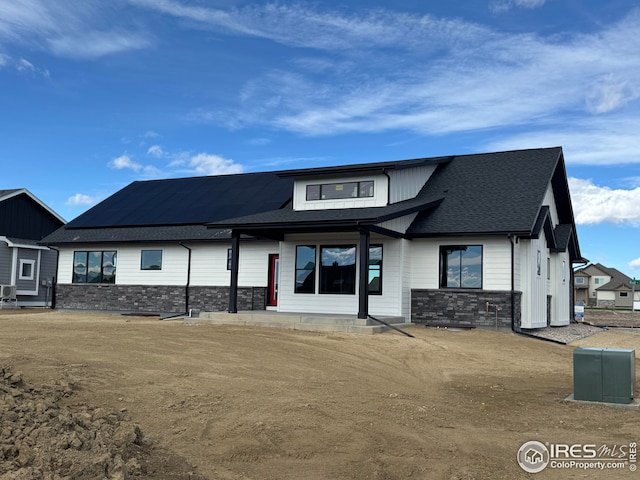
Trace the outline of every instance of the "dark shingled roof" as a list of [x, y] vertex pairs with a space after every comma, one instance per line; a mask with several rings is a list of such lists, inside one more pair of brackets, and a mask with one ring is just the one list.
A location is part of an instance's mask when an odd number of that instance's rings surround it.
[[437, 209], [420, 214], [410, 227], [408, 233], [415, 236], [433, 236], [471, 234], [525, 234], [533, 231], [546, 192], [562, 154], [561, 147], [553, 148], [458, 156], [449, 163], [438, 168], [424, 187], [434, 199], [444, 195], [443, 201]]
[[240, 216], [280, 208], [291, 198], [293, 187], [293, 179], [280, 177], [273, 172], [232, 175], [213, 176], [134, 182], [113, 195], [67, 224], [66, 229], [109, 227], [125, 227], [187, 225], [202, 224], [235, 216]]
[[5, 196], [18, 191], [20, 189], [2, 189], [4, 190], [0, 190], [0, 198], [4, 197]]
[[[213, 177], [201, 177], [133, 183], [44, 239], [43, 243], [53, 245], [110, 242], [160, 242], [229, 240], [231, 228], [248, 235], [275, 238], [287, 231], [354, 229], [364, 225], [379, 229], [382, 222], [411, 214], [418, 214], [405, 234], [408, 238], [438, 236], [471, 235], [514, 235], [536, 237], [544, 230], [551, 247], [564, 251], [569, 246], [572, 258], [580, 258], [561, 147], [549, 148], [356, 165]], [[407, 168], [433, 163], [437, 168], [415, 198], [382, 207], [293, 211], [291, 204], [294, 179], [312, 174], [324, 177], [338, 173], [343, 174], [379, 169]], [[559, 224], [552, 230], [549, 211], [543, 205], [549, 185], [553, 185], [554, 199], [558, 208]]]
[[40, 243], [48, 245], [82, 244], [97, 243], [109, 243], [164, 242], [173, 243], [187, 241], [191, 242], [223, 240], [227, 241], [231, 236], [230, 230], [210, 229], [203, 225], [196, 225], [146, 226], [140, 227], [88, 228], [78, 228], [70, 229], [60, 228], [45, 238]]

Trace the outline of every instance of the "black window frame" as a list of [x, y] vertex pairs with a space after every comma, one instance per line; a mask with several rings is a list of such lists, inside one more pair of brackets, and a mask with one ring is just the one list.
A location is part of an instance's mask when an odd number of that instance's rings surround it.
[[[451, 288], [456, 289], [475, 290], [479, 290], [483, 288], [483, 270], [484, 264], [483, 249], [483, 245], [474, 244], [472, 245], [441, 245], [439, 249], [439, 269], [440, 267], [439, 284], [440, 288], [447, 289]], [[458, 266], [458, 285], [449, 285], [449, 277], [448, 273], [449, 267], [449, 255], [455, 251], [461, 252], [464, 251], [468, 251], [469, 248], [479, 248], [480, 261], [479, 280], [479, 286], [471, 286], [463, 285], [463, 279], [462, 274], [464, 265], [463, 264], [463, 257], [460, 253], [460, 262]]]
[[[294, 284], [294, 293], [299, 294], [316, 294], [316, 282], [317, 260], [318, 250], [316, 245], [310, 245], [306, 244], [304, 245], [296, 245], [295, 271]], [[308, 268], [310, 262], [307, 262], [301, 269], [299, 265], [300, 254], [299, 249], [306, 248], [313, 250], [313, 264], [312, 268]], [[299, 285], [298, 279], [301, 272], [310, 272], [303, 278], [306, 280]], [[307, 283], [307, 279], [311, 279], [310, 285]]]
[[[163, 249], [141, 249], [140, 266], [140, 271], [161, 271], [163, 268]], [[159, 265], [145, 265], [145, 254], [157, 253], [158, 251], [161, 257], [159, 257], [160, 263]], [[156, 266], [158, 268], [152, 268]]]
[[[104, 250], [100, 251], [92, 250], [78, 250], [73, 253], [72, 283], [83, 284], [115, 284], [117, 269], [117, 250]], [[99, 281], [93, 281], [89, 275], [91, 262], [91, 258], [99, 254], [100, 256], [99, 269], [99, 273], [95, 278]], [[78, 273], [76, 267], [80, 255], [84, 255], [84, 263], [79, 264], [84, 266], [84, 273]], [[106, 268], [112, 268], [111, 273], [105, 273], [105, 255], [111, 256], [111, 267]]]
[[[338, 182], [319, 184], [310, 184], [306, 186], [306, 201], [317, 201], [340, 200], [359, 198], [373, 198], [375, 195], [375, 180], [365, 180], [361, 181]], [[349, 188], [357, 195], [323, 197], [325, 189], [328, 191], [330, 187], [347, 186], [348, 185], [352, 185], [354, 186]], [[366, 191], [369, 186], [370, 192]]]
[[[383, 273], [384, 253], [383, 244], [371, 244], [369, 247], [369, 263], [367, 271], [368, 273], [367, 284], [368, 282], [368, 291], [369, 295], [382, 295], [383, 291]], [[378, 283], [379, 287], [377, 291], [372, 291], [371, 286], [371, 277], [372, 267], [377, 267], [379, 281]], [[380, 261], [379, 265], [371, 264], [371, 250], [375, 248], [380, 248]]]
[[[357, 246], [354, 244], [334, 244], [330, 245], [321, 245], [319, 249], [319, 268], [318, 293], [322, 295], [355, 295], [357, 287]], [[323, 265], [323, 252], [327, 249], [342, 249], [349, 250], [353, 249], [353, 261], [352, 265], [338, 265], [336, 261], [330, 265]], [[339, 288], [327, 288], [331, 285], [339, 285]], [[351, 275], [344, 275], [348, 271], [352, 271]], [[351, 281], [351, 283], [344, 283], [344, 280]], [[341, 267], [337, 271], [334, 267]], [[347, 271], [345, 267], [352, 267]]]

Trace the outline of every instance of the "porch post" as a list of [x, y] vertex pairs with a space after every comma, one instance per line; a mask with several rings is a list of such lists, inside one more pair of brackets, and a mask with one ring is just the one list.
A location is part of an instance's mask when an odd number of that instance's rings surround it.
[[239, 252], [240, 234], [235, 231], [232, 232], [231, 253], [231, 275], [229, 297], [229, 306], [228, 313], [237, 313], [237, 304], [238, 282], [239, 258]]
[[368, 316], [368, 304], [369, 298], [368, 283], [369, 257], [370, 233], [367, 229], [360, 230], [359, 272], [359, 309], [357, 317], [360, 319], [366, 319]]

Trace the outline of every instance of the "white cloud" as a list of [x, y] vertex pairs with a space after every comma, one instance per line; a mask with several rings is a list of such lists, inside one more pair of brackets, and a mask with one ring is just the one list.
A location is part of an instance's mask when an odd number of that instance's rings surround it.
[[117, 170], [130, 169], [137, 172], [143, 169], [142, 165], [133, 161], [129, 156], [125, 154], [118, 157], [112, 160], [109, 164], [110, 167]]
[[[151, 43], [150, 37], [140, 29], [137, 23], [106, 3], [93, 0], [66, 0], [62, 2], [52, 2], [45, 0], [21, 0], [12, 2], [0, 2], [0, 43], [12, 43], [26, 45], [31, 48], [49, 51], [60, 56], [75, 58], [95, 58], [119, 52], [148, 47]], [[119, 25], [113, 29], [111, 25]]]
[[51, 51], [57, 56], [81, 59], [92, 59], [120, 52], [148, 48], [151, 44], [150, 40], [138, 34], [127, 32], [104, 31], [106, 32], [80, 32], [74, 36], [70, 35], [66, 35], [63, 37], [46, 39]]
[[[289, 71], [275, 69], [246, 83], [239, 92], [239, 105], [227, 110], [199, 110], [189, 115], [192, 120], [225, 125], [229, 128], [236, 129], [259, 124], [307, 135], [329, 135], [353, 132], [379, 132], [391, 130], [408, 130], [422, 136], [516, 127], [551, 137], [559, 131], [582, 137], [577, 129], [568, 128], [579, 119], [589, 133], [599, 132], [602, 148], [593, 149], [595, 142], [575, 142], [585, 152], [585, 163], [628, 161], [639, 140], [634, 130], [624, 124], [637, 126], [637, 110], [640, 91], [640, 10], [634, 10], [625, 18], [594, 33], [547, 38], [532, 34], [506, 34], [459, 20], [438, 20], [430, 17], [388, 12], [382, 27], [376, 14], [350, 17], [329, 12], [324, 14], [298, 6], [287, 10], [287, 16], [300, 16], [271, 39], [293, 46], [304, 29], [322, 24], [331, 25], [319, 36], [338, 36], [344, 44], [331, 44], [328, 39], [308, 46], [338, 54], [329, 61], [293, 61]], [[252, 26], [264, 33], [271, 27], [258, 23], [258, 15], [248, 16]], [[540, 7], [540, 2], [533, 2], [520, 7]], [[265, 22], [273, 12], [265, 8]], [[365, 40], [371, 44], [372, 52], [364, 46]], [[619, 124], [623, 129], [607, 128]], [[566, 145], [562, 139], [555, 144]], [[441, 54], [434, 57], [436, 48]]]
[[221, 175], [242, 173], [243, 169], [242, 165], [236, 163], [232, 160], [223, 158], [221, 156], [203, 153], [201, 153], [189, 158], [188, 165], [197, 175]]
[[586, 98], [587, 110], [592, 113], [597, 114], [609, 112], [627, 104], [639, 98], [640, 94], [640, 89], [637, 85], [631, 84], [629, 80], [618, 80], [613, 75], [609, 74], [597, 82], [587, 91]]
[[163, 157], [164, 153], [163, 149], [158, 145], [153, 145], [147, 150], [147, 154], [155, 157], [158, 158]]
[[95, 204], [98, 200], [96, 198], [85, 194], [77, 193], [76, 194], [68, 198], [65, 203], [69, 206], [86, 206]]
[[23, 58], [16, 61], [8, 55], [0, 53], [0, 68], [10, 68], [14, 69], [20, 73], [24, 74], [41, 75], [46, 78], [50, 77], [49, 71], [45, 68], [37, 67], [27, 60]]
[[228, 33], [265, 38], [284, 45], [313, 48], [322, 50], [351, 49], [355, 47], [392, 46], [407, 49], [418, 48], [431, 50], [445, 44], [445, 39], [451, 36], [455, 39], [470, 38], [486, 30], [476, 25], [456, 19], [439, 19], [429, 15], [413, 15], [381, 9], [368, 9], [363, 15], [348, 15], [339, 10], [319, 10], [304, 4], [282, 4], [274, 3], [250, 5], [244, 8], [224, 10], [197, 6], [189, 6], [175, 0], [129, 0], [132, 4], [157, 11], [178, 18], [193, 21], [213, 29], [220, 29]]
[[148, 178], [161, 176], [164, 173], [159, 169], [152, 165], [145, 165], [135, 162], [128, 154], [124, 154], [109, 162], [108, 166], [113, 169], [118, 170], [123, 170], [128, 169], [134, 172], [139, 173]]
[[631, 190], [615, 189], [596, 185], [590, 180], [569, 178], [569, 185], [576, 224], [596, 224], [601, 223], [626, 224], [634, 226], [640, 226], [640, 211], [637, 207], [640, 203], [640, 187]]
[[623, 114], [613, 114], [605, 117], [567, 118], [559, 125], [554, 124], [544, 125], [538, 128], [533, 127], [530, 132], [510, 136], [504, 139], [486, 142], [482, 148], [491, 151], [497, 151], [527, 148], [537, 148], [541, 146], [562, 146], [564, 151], [567, 163], [574, 164], [607, 165], [640, 163], [640, 136], [636, 133], [640, 131], [640, 118]]
[[628, 265], [630, 269], [635, 270], [640, 270], [640, 258], [637, 258], [631, 261], [630, 261]]
[[545, 4], [546, 0], [495, 0], [489, 3], [490, 9], [495, 13], [502, 13], [512, 9], [513, 8], [525, 8], [529, 9], [538, 8]]
[[244, 169], [242, 165], [218, 155], [204, 153], [200, 153], [195, 155], [185, 152], [175, 156], [168, 167], [177, 169], [181, 172], [196, 175], [221, 175], [242, 173]]

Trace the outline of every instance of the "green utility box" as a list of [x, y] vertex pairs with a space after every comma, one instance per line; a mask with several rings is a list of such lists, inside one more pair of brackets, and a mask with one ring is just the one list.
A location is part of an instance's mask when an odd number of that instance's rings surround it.
[[634, 397], [635, 375], [635, 350], [605, 348], [579, 347], [574, 350], [574, 400], [581, 400], [626, 404], [631, 403]]

